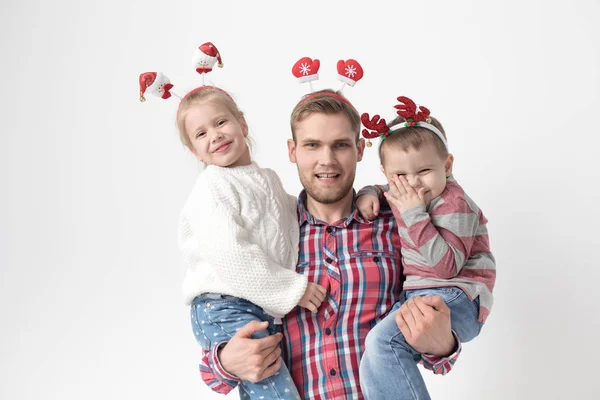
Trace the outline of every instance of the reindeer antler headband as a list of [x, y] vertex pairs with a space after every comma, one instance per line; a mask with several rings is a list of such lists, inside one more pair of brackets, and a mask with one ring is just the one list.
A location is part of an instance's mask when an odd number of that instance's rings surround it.
[[[140, 101], [146, 102], [145, 94], [150, 93], [163, 99], [169, 99], [172, 95], [182, 100], [181, 96], [172, 91], [173, 86], [167, 76], [160, 72], [146, 72], [139, 75], [140, 95]], [[210, 73], [217, 62], [219, 67], [223, 67], [221, 56], [215, 45], [210, 42], [206, 42], [196, 48], [194, 54], [192, 61], [195, 69], [202, 77], [202, 86], [194, 89], [186, 94], [185, 97], [204, 88], [214, 87], [204, 85], [205, 74]]]
[[401, 103], [393, 107], [397, 109], [397, 114], [406, 120], [392, 126], [388, 126], [385, 120], [378, 115], [374, 115], [371, 119], [368, 113], [361, 114], [361, 122], [367, 129], [362, 129], [362, 134], [367, 140], [367, 146], [370, 147], [371, 145], [370, 139], [380, 137], [382, 141], [386, 139], [392, 131], [401, 127], [412, 127], [416, 126], [425, 128], [431, 131], [437, 135], [447, 149], [448, 149], [447, 141], [442, 132], [432, 124], [429, 109], [423, 106], [418, 106], [409, 98], [404, 96], [400, 96], [396, 99]]
[[[320, 60], [307, 57], [303, 57], [296, 62], [292, 69], [292, 73], [296, 78], [298, 83], [304, 83], [308, 82], [310, 87], [310, 91], [313, 92], [312, 81], [319, 79]], [[363, 76], [364, 74], [362, 67], [358, 61], [351, 59], [346, 60], [339, 60], [337, 64], [337, 79], [341, 81], [342, 85], [339, 90], [341, 92], [346, 85], [353, 87]], [[354, 108], [348, 99], [335, 93], [325, 92], [319, 92], [318, 94], [308, 95], [303, 98], [300, 103], [319, 95], [324, 95], [336, 98], [344, 102]]]

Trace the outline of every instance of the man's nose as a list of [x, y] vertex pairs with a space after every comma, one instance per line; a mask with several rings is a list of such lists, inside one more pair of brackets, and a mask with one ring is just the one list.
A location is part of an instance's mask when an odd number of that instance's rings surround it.
[[330, 147], [323, 146], [320, 153], [319, 158], [320, 163], [324, 165], [330, 165], [335, 163], [335, 154], [332, 149], [328, 148]]

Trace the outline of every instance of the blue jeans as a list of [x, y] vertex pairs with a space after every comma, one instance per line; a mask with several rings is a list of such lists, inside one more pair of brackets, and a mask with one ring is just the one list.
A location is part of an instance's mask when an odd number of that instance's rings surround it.
[[368, 333], [365, 343], [365, 351], [360, 362], [360, 380], [362, 393], [367, 400], [382, 399], [399, 399], [421, 400], [430, 399], [426, 386], [417, 366], [421, 358], [421, 354], [408, 345], [395, 320], [394, 316], [404, 302], [411, 297], [419, 296], [440, 295], [451, 310], [451, 320], [452, 328], [460, 338], [462, 342], [468, 342], [478, 335], [482, 327], [482, 323], [478, 322], [479, 312], [479, 298], [471, 301], [462, 290], [456, 287], [445, 287], [413, 290], [409, 290], [402, 293], [400, 301], [396, 303], [388, 315], [381, 321]]
[[[210, 350], [217, 344], [229, 341], [237, 331], [251, 321], [269, 321], [268, 329], [254, 333], [252, 338], [259, 339], [278, 332], [278, 329], [273, 322], [273, 318], [266, 313], [261, 308], [246, 300], [232, 296], [210, 293], [206, 293], [194, 298], [191, 307], [191, 322], [196, 339], [204, 350]], [[248, 381], [242, 381], [239, 386], [240, 399], [300, 399], [299, 394], [283, 361], [280, 370], [273, 376], [256, 383], [252, 383]]]

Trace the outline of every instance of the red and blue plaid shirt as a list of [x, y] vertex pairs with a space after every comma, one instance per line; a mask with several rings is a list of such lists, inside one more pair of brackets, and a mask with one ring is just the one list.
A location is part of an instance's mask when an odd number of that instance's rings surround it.
[[[306, 275], [309, 281], [318, 283], [328, 290], [328, 296], [316, 314], [298, 306], [284, 318], [284, 358], [297, 388], [304, 399], [363, 399], [359, 383], [359, 362], [364, 349], [364, 341], [369, 330], [387, 314], [399, 299], [403, 281], [400, 251], [400, 239], [394, 217], [390, 209], [382, 209], [377, 219], [369, 221], [362, 218], [354, 205], [351, 215], [331, 225], [316, 219], [304, 207], [306, 194], [302, 191], [298, 204], [300, 231], [299, 258], [297, 272]], [[203, 381], [218, 393], [229, 393], [240, 381], [227, 373], [218, 362], [216, 346], [212, 352], [205, 352], [200, 368]], [[456, 353], [446, 358], [423, 355], [423, 365], [437, 374], [444, 374], [449, 371], [460, 353], [461, 346], [459, 341]]]

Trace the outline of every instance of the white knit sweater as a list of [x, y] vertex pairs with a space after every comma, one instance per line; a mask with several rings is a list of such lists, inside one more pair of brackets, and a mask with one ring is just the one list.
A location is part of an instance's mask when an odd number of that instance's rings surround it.
[[298, 254], [299, 230], [297, 216], [297, 199], [286, 193], [278, 176], [273, 170], [260, 168], [255, 162], [247, 166], [226, 168], [210, 165], [199, 176], [186, 204], [181, 213], [179, 233], [179, 243], [184, 256], [189, 263], [183, 283], [183, 291], [186, 304], [190, 304], [197, 295], [208, 292], [226, 294], [246, 299], [262, 308], [272, 316], [281, 317], [297, 305], [307, 286], [307, 278], [295, 272]]

